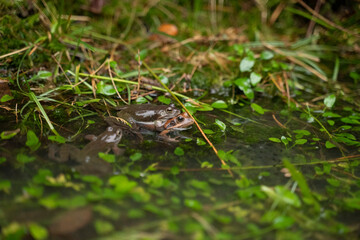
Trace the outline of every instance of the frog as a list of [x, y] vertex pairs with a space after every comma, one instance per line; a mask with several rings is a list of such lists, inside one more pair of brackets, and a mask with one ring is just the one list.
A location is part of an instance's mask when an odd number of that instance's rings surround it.
[[130, 105], [118, 108], [117, 109], [121, 111], [117, 113], [117, 117], [118, 117], [126, 121], [130, 124], [132, 129], [136, 129], [143, 128], [150, 130], [152, 130], [154, 126], [154, 121], [165, 120], [171, 119], [175, 117], [182, 112], [176, 108], [174, 104], [166, 105], [144, 104], [140, 104], [138, 105]]
[[91, 141], [81, 150], [73, 145], [67, 144], [63, 144], [58, 150], [54, 147], [50, 147], [48, 155], [50, 159], [54, 160], [58, 162], [65, 162], [71, 159], [76, 161], [79, 165], [74, 168], [81, 173], [99, 175], [110, 172], [112, 167], [109, 163], [99, 158], [98, 153], [101, 152], [108, 152], [111, 148], [115, 155], [120, 155], [122, 151], [117, 145], [122, 140], [123, 132], [121, 128], [112, 126], [108, 126], [104, 132], [97, 136], [93, 135], [86, 135], [84, 138]]
[[143, 135], [144, 131], [148, 131], [152, 132], [157, 131], [161, 128], [161, 124], [165, 124], [169, 119], [172, 119], [182, 112], [173, 105], [175, 104], [166, 105], [144, 104], [139, 105], [132, 105], [117, 107], [116, 110], [121, 110], [117, 113], [117, 117], [113, 117], [113, 116], [105, 118], [105, 120], [110, 126], [114, 126], [122, 128], [124, 135], [135, 135], [140, 142], [144, 141], [143, 140]]
[[118, 118], [114, 117], [110, 117], [106, 119], [106, 120], [111, 127], [113, 125], [121, 127], [124, 133], [136, 135], [142, 142], [143, 138], [143, 134], [147, 134], [155, 132], [159, 132], [159, 139], [169, 142], [177, 142], [178, 137], [174, 138], [169, 137], [168, 134], [171, 132], [184, 130], [195, 122], [185, 111], [171, 118], [160, 118], [155, 120], [152, 119], [148, 121], [137, 121], [135, 126], [131, 127], [123, 122]]

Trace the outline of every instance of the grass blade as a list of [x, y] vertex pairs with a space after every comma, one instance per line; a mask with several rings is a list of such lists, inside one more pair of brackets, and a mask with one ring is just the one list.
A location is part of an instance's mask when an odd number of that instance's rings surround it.
[[33, 92], [29, 92], [29, 95], [28, 95], [30, 99], [31, 100], [35, 102], [40, 111], [47, 123], [50, 129], [55, 135], [60, 136], [59, 134], [54, 127], [51, 122], [44, 109], [36, 96]]

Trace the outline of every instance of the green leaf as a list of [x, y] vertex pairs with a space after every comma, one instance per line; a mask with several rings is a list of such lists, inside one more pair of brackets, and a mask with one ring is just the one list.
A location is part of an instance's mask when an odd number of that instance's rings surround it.
[[334, 104], [336, 100], [336, 96], [333, 94], [332, 94], [328, 96], [324, 99], [324, 103], [328, 108], [332, 108], [332, 107]]
[[186, 206], [191, 209], [198, 211], [202, 209], [202, 206], [200, 202], [196, 200], [190, 199], [185, 199], [184, 203], [185, 205]]
[[171, 99], [166, 97], [162, 95], [158, 97], [158, 102], [159, 100], [162, 104], [163, 103], [167, 105], [171, 103]]
[[335, 121], [329, 119], [328, 121], [327, 119], [327, 121], [330, 126], [334, 126], [335, 122]]
[[260, 56], [261, 59], [264, 60], [269, 60], [273, 58], [274, 57], [274, 53], [270, 51], [266, 50], [262, 52]]
[[16, 159], [19, 162], [24, 164], [27, 163], [34, 161], [37, 158], [33, 157], [30, 157], [22, 153], [18, 153]]
[[19, 133], [20, 131], [20, 129], [15, 129], [17, 130], [7, 131], [3, 131], [0, 135], [1, 139], [9, 139], [13, 137]]
[[250, 72], [255, 63], [255, 60], [254, 59], [249, 57], [245, 57], [245, 59], [244, 57], [240, 63], [239, 67], [241, 72]]
[[113, 70], [116, 70], [117, 68], [117, 62], [113, 60], [109, 62], [110, 66]]
[[352, 72], [348, 75], [354, 80], [359, 80], [360, 78], [360, 74], [359, 74], [355, 72]]
[[148, 175], [144, 181], [144, 182], [148, 184], [152, 187], [154, 188], [158, 188], [162, 187], [164, 183], [164, 179], [162, 174], [160, 173], [156, 174], [154, 174]]
[[48, 233], [47, 229], [36, 223], [31, 223], [29, 226], [29, 230], [32, 237], [37, 240], [47, 239], [48, 237]]
[[0, 157], [0, 164], [4, 163], [5, 161], [6, 163], [6, 158], [4, 157]]
[[93, 210], [97, 212], [101, 215], [111, 219], [115, 220], [119, 219], [120, 213], [116, 211], [114, 211], [110, 208], [104, 205], [97, 205], [93, 207]]
[[34, 185], [30, 187], [24, 187], [23, 190], [24, 191], [31, 196], [38, 198], [42, 196], [43, 194], [44, 189], [43, 186]]
[[5, 193], [9, 193], [9, 192], [11, 188], [11, 182], [8, 180], [0, 180], [0, 191], [4, 191]]
[[225, 123], [217, 119], [215, 119], [215, 123], [221, 130], [223, 133], [226, 129], [226, 127]]
[[360, 210], [360, 198], [346, 198], [342, 200], [345, 202], [345, 203], [347, 207], [355, 209]]
[[27, 146], [32, 150], [30, 151], [35, 151], [41, 146], [41, 142], [40, 144], [39, 140], [36, 135], [32, 130], [29, 130], [27, 133], [27, 137], [26, 146]]
[[66, 141], [66, 139], [64, 137], [55, 135], [52, 135], [48, 136], [48, 139], [55, 142], [61, 143], [65, 143]]
[[163, 75], [159, 76], [161, 82], [165, 84], [166, 86], [169, 82], [169, 81], [168, 77], [167, 77]]
[[295, 130], [292, 132], [299, 134], [299, 135], [303, 135], [307, 136], [311, 134], [309, 131], [300, 129], [299, 130]]
[[138, 152], [135, 153], [130, 156], [130, 158], [133, 162], [134, 161], [140, 160], [142, 156], [142, 153]]
[[260, 114], [264, 114], [265, 111], [264, 110], [262, 107], [255, 103], [252, 103], [251, 106], [251, 108], [255, 111]]
[[301, 202], [297, 195], [284, 187], [285, 186], [275, 186], [275, 188], [273, 189], [269, 187], [262, 185], [260, 189], [264, 192], [271, 198], [276, 202], [279, 202], [283, 204], [295, 206], [293, 207], [299, 207], [301, 206]]
[[292, 179], [297, 182], [303, 196], [303, 200], [308, 204], [312, 204], [316, 209], [320, 209], [320, 207], [318, 203], [315, 198], [313, 198], [311, 191], [304, 177], [300, 172], [295, 169], [294, 165], [291, 164], [289, 160], [285, 159], [283, 159], [284, 166], [288, 169], [291, 174]]
[[253, 72], [250, 74], [250, 81], [253, 87], [254, 86], [255, 86], [261, 81], [262, 77], [260, 74]]
[[98, 155], [99, 157], [107, 162], [112, 163], [114, 163], [116, 159], [114, 154], [108, 154], [101, 152], [99, 152]]
[[197, 145], [202, 146], [200, 145], [205, 145], [206, 143], [206, 142], [199, 138], [197, 138], [197, 142], [196, 140]]
[[137, 184], [135, 181], [130, 181], [126, 176], [122, 175], [118, 175], [116, 176], [112, 176], [109, 180], [109, 184], [114, 186], [115, 187], [115, 191], [123, 193], [127, 192], [133, 189]]
[[341, 117], [341, 115], [331, 112], [327, 111], [329, 112], [324, 112], [323, 115], [323, 117], [336, 118]]
[[0, 100], [0, 102], [6, 102], [12, 100], [14, 97], [7, 94], [6, 94], [2, 96]]
[[217, 101], [213, 103], [212, 103], [211, 107], [219, 109], [224, 109], [228, 107], [228, 106], [223, 100], [219, 100]]
[[233, 48], [237, 53], [238, 55], [242, 55], [244, 52], [244, 46], [240, 44], [235, 44], [234, 43]]
[[306, 143], [307, 141], [307, 139], [297, 139], [296, 141], [295, 139], [295, 144], [300, 145], [302, 145]]
[[337, 146], [335, 145], [329, 141], [326, 141], [325, 145], [327, 149], [328, 147], [328, 149], [333, 148]]
[[39, 71], [37, 75], [40, 79], [46, 79], [52, 76], [52, 73], [48, 71]]
[[95, 220], [94, 226], [97, 233], [101, 235], [109, 233], [113, 231], [114, 229], [114, 227], [111, 222], [102, 220], [97, 219], [99, 220]]
[[281, 140], [285, 146], [287, 146], [289, 142], [288, 140], [284, 135], [283, 137], [282, 135]]
[[270, 141], [278, 143], [281, 143], [281, 140], [279, 138], [275, 138], [271, 137], [273, 138], [269, 138]]
[[277, 229], [285, 229], [290, 227], [294, 224], [295, 220], [292, 218], [288, 216], [279, 216], [274, 219], [273, 224], [272, 226]]
[[104, 81], [100, 81], [97, 85], [97, 91], [96, 91], [97, 93], [109, 96], [111, 96], [115, 94], [116, 94], [116, 90], [114, 89], [113, 85], [109, 84], [105, 84], [105, 82]]
[[92, 99], [81, 101], [76, 102], [76, 106], [77, 105], [81, 107], [91, 103], [95, 103], [100, 101], [102, 99], [97, 98], [99, 99]]
[[144, 97], [141, 96], [136, 99], [136, 103], [141, 104], [146, 103], [149, 101]]
[[178, 156], [180, 156], [184, 155], [184, 150], [180, 147], [176, 147], [175, 151], [174, 149], [174, 154]]
[[146, 49], [141, 50], [139, 53], [138, 52], [135, 56], [135, 60], [138, 61], [140, 56], [140, 60], [144, 60], [148, 53], [148, 50]]
[[201, 167], [202, 168], [212, 168], [213, 166], [214, 165], [206, 161], [204, 162], [202, 162]]
[[254, 93], [251, 87], [251, 84], [250, 79], [246, 78], [239, 78], [234, 81], [235, 85], [236, 85], [240, 88], [239, 89], [243, 91], [244, 93], [249, 99], [253, 99], [254, 97]]
[[328, 178], [326, 179], [329, 184], [335, 187], [339, 187], [341, 183], [340, 182], [338, 179], [330, 178]]
[[353, 119], [349, 117], [348, 117], [341, 118], [341, 121], [348, 124], [360, 124], [360, 121], [359, 121], [355, 119]]
[[216, 133], [210, 129], [203, 129], [203, 131], [205, 134], [209, 134], [210, 135]]

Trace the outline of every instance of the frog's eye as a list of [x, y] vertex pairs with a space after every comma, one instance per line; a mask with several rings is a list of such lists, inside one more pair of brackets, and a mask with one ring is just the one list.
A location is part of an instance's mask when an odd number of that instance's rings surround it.
[[184, 117], [180, 116], [176, 119], [180, 122], [182, 122], [184, 119]]
[[169, 107], [165, 110], [169, 113], [171, 113], [173, 109], [172, 107]]

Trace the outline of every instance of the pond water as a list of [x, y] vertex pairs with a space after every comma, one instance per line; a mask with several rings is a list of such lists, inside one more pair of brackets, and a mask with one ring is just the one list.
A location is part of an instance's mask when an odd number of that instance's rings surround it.
[[[111, 167], [110, 171], [95, 175], [83, 174], [75, 168], [80, 164], [73, 161], [57, 162], [50, 159], [48, 155], [50, 141], [44, 135], [40, 138], [41, 146], [35, 151], [30, 151], [26, 144], [26, 134], [21, 134], [0, 142], [1, 160], [0, 226], [7, 235], [7, 239], [21, 239], [42, 234], [52, 239], [250, 239], [258, 238], [263, 239], [314, 239], [335, 238], [339, 236], [347, 236], [354, 239], [359, 232], [359, 227], [354, 231], [344, 226], [346, 224], [355, 228], [360, 220], [358, 212], [345, 206], [341, 209], [337, 203], [342, 195], [349, 199], [348, 192], [359, 193], [359, 182], [348, 180], [346, 176], [360, 172], [356, 168], [359, 157], [340, 161], [343, 155], [338, 148], [327, 149], [324, 145], [326, 134], [296, 114], [292, 115], [276, 112], [267, 112], [263, 115], [250, 111], [249, 106], [230, 110], [238, 116], [217, 110], [206, 112], [198, 111], [195, 115], [227, 166], [223, 166], [213, 150], [205, 143], [194, 124], [191, 129], [181, 132], [185, 137], [178, 143], [167, 143], [156, 140], [156, 136], [146, 135], [144, 143], [140, 143], [129, 136], [125, 136], [119, 146], [124, 150], [121, 156], [108, 155]], [[87, 134], [101, 134], [108, 125], [99, 118], [92, 117], [90, 126], [78, 135], [71, 144], [82, 150], [88, 142], [83, 138]], [[83, 122], [79, 121], [64, 125], [61, 135], [65, 136], [74, 134]], [[284, 161], [289, 161], [301, 174], [297, 175], [284, 165]], [[356, 149], [347, 148], [346, 156], [356, 156]], [[8, 119], [2, 119], [2, 131], [6, 130]], [[215, 123], [217, 118], [227, 127], [222, 129]], [[349, 206], [354, 203], [349, 200]]]

